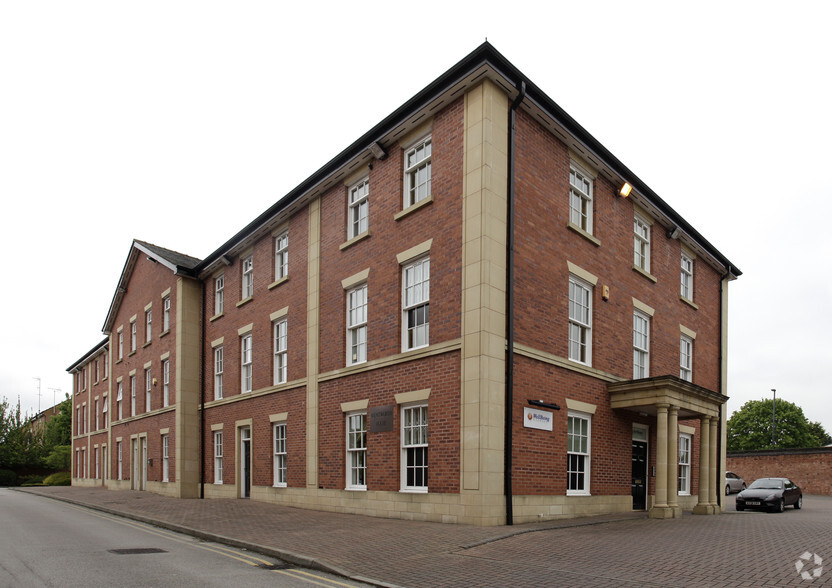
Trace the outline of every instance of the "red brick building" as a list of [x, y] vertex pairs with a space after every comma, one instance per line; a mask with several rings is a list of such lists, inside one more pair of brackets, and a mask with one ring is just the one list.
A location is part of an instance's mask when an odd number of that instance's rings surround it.
[[[143, 488], [182, 496], [245, 497], [309, 508], [485, 525], [638, 509], [663, 518], [679, 516], [683, 507], [701, 513], [717, 512], [724, 469], [728, 283], [741, 273], [713, 246], [487, 42], [394, 112], [202, 261], [135, 241], [105, 324], [113, 370], [109, 382], [110, 411], [120, 383], [123, 396], [138, 385], [137, 410], [112, 419], [108, 445], [120, 444], [121, 470], [113, 448], [109, 454], [110, 487]], [[157, 379], [170, 369], [168, 405], [160, 399]], [[140, 341], [134, 352], [116, 353], [136, 327]], [[159, 332], [162, 309], [170, 306], [171, 327]], [[149, 387], [150, 410], [142, 403]]]

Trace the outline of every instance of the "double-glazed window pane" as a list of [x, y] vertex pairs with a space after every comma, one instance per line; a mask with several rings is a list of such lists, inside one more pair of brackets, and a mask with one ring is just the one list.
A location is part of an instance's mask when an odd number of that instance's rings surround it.
[[406, 407], [402, 412], [403, 434], [403, 447], [405, 454], [405, 479], [404, 484], [406, 488], [428, 488], [428, 407], [424, 406]]
[[691, 339], [685, 336], [681, 336], [680, 341], [680, 379], [688, 381], [692, 381], [692, 347], [693, 343]]
[[681, 256], [681, 289], [680, 294], [689, 300], [693, 300], [692, 288], [693, 261], [690, 257], [683, 253]]
[[242, 338], [241, 345], [241, 392], [250, 392], [252, 389], [252, 335], [247, 335]]
[[646, 271], [650, 272], [650, 260], [649, 256], [650, 238], [650, 225], [643, 219], [638, 216], [634, 217], [634, 265]]
[[405, 267], [403, 271], [404, 287], [404, 301], [405, 349], [411, 349], [428, 345], [429, 341], [429, 308], [430, 286], [430, 261], [428, 257]]
[[274, 486], [286, 486], [287, 482], [287, 459], [286, 436], [286, 423], [274, 425]]
[[406, 195], [406, 200], [405, 205], [410, 206], [430, 196], [431, 192], [431, 139], [427, 138], [407, 152], [405, 157]]
[[274, 332], [274, 384], [286, 383], [287, 379], [287, 320], [282, 320], [274, 323]]
[[349, 237], [351, 238], [362, 234], [368, 230], [368, 220], [369, 180], [365, 179], [350, 189], [349, 194]]
[[284, 233], [275, 238], [275, 281], [288, 275], [288, 233]]
[[214, 400], [223, 399], [223, 365], [224, 361], [223, 354], [223, 347], [221, 346], [214, 349], [214, 360], [215, 364], [214, 369]]
[[589, 419], [579, 416], [569, 415], [567, 421], [567, 490], [579, 493], [588, 492], [588, 484], [589, 429]]
[[366, 488], [366, 450], [367, 446], [366, 413], [347, 415], [347, 441], [348, 463], [348, 487], [353, 488]]
[[365, 362], [367, 358], [367, 288], [366, 284], [349, 291], [347, 295], [347, 314], [348, 328], [347, 341], [348, 365]]
[[587, 364], [591, 362], [591, 291], [589, 287], [575, 278], [570, 278], [569, 285], [569, 359]]
[[253, 295], [253, 257], [249, 256], [242, 261], [242, 298], [244, 299]]
[[634, 358], [634, 365], [633, 378], [644, 378], [649, 376], [649, 319], [645, 316], [638, 312], [635, 312], [633, 318], [633, 336]]
[[592, 181], [574, 167], [570, 169], [570, 220], [573, 224], [590, 233], [592, 232]]
[[215, 315], [222, 314], [224, 307], [224, 276], [220, 276], [215, 279]]

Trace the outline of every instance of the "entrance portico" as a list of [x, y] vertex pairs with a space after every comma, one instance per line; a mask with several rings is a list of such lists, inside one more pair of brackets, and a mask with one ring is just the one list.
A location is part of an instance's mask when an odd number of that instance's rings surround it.
[[655, 499], [649, 514], [651, 518], [679, 518], [682, 510], [678, 502], [678, 420], [700, 419], [699, 448], [699, 487], [698, 502], [694, 508], [694, 514], [717, 514], [719, 510], [717, 499], [719, 480], [717, 452], [717, 440], [720, 409], [729, 398], [673, 376], [656, 377], [607, 384], [612, 409], [628, 410], [656, 416], [656, 452]]

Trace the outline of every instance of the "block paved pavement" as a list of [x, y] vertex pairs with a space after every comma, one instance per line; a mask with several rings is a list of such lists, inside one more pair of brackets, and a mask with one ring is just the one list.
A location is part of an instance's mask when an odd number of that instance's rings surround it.
[[[832, 497], [806, 496], [803, 510], [782, 513], [734, 512], [734, 497], [726, 498], [727, 512], [717, 516], [685, 516], [675, 520], [651, 520], [642, 512], [499, 527], [482, 527], [391, 519], [292, 508], [250, 500], [216, 499], [176, 499], [145, 492], [76, 487], [35, 487], [23, 491], [119, 515], [210, 540], [246, 548], [295, 564], [336, 573], [345, 577], [381, 586], [663, 586], [672, 587], [707, 586], [832, 586]], [[818, 574], [814, 559], [800, 560], [803, 553], [818, 554], [827, 564]], [[794, 564], [804, 560], [803, 569], [813, 580], [803, 580]]]

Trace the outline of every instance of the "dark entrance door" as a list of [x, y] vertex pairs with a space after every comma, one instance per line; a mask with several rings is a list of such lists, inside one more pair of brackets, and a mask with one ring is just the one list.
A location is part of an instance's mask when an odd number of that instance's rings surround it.
[[241, 436], [241, 475], [242, 479], [241, 498], [249, 498], [251, 489], [251, 436], [249, 428], [244, 428], [240, 430]]
[[646, 509], [647, 469], [647, 443], [643, 441], [638, 441], [632, 440], [632, 486], [633, 510], [642, 510]]

